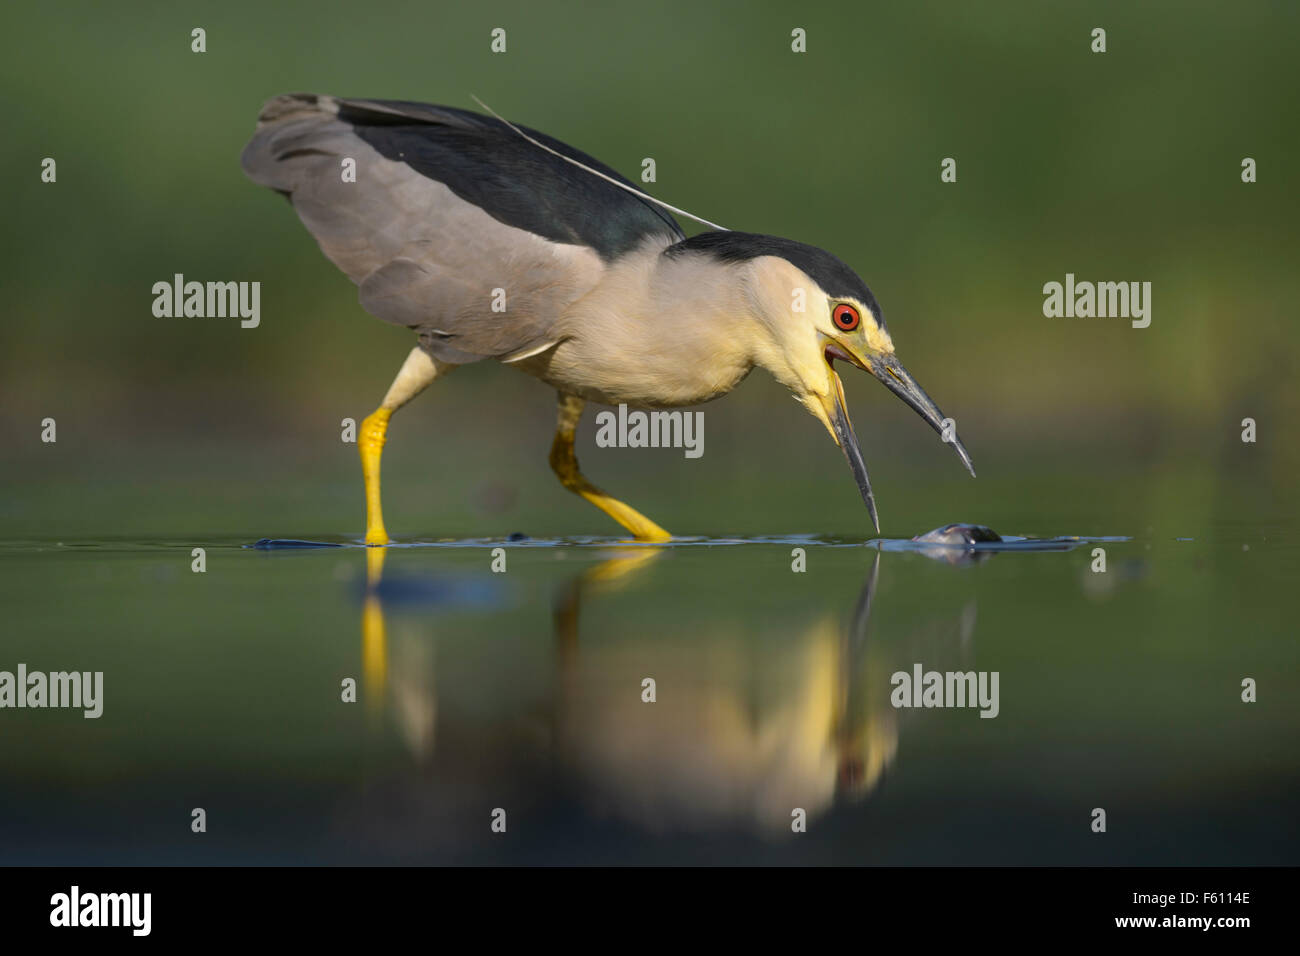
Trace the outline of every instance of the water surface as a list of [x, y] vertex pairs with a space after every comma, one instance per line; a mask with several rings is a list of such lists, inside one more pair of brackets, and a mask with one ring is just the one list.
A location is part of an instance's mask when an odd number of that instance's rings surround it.
[[[411, 540], [377, 552], [348, 537], [303, 536], [295, 548], [253, 548], [256, 538], [13, 541], [0, 551], [6, 625], [4, 668], [103, 670], [104, 716], [92, 721], [72, 711], [7, 711], [0, 746], [2, 862], [394, 862], [1275, 863], [1295, 860], [1296, 651], [1280, 595], [1300, 565], [1289, 529], [1233, 527], [1193, 534], [1055, 535], [1052, 528], [996, 548], [934, 550], [906, 540], [791, 536], [686, 539], [666, 548], [630, 545], [613, 538]], [[981, 719], [978, 709], [895, 708], [892, 674], [923, 670], [999, 672], [998, 716]], [[1259, 681], [1259, 703], [1240, 701], [1244, 677]], [[208, 833], [190, 832], [192, 808], [207, 810]], [[1095, 807], [1107, 810], [1107, 833], [1089, 829]], [[206, 549], [206, 572], [192, 572], [192, 548]], [[357, 683], [357, 703], [340, 700], [345, 678]], [[796, 808], [807, 817], [807, 833], [791, 832]], [[505, 810], [506, 833], [490, 830], [496, 809]], [[654, 679], [655, 702], [642, 700], [645, 679]]]

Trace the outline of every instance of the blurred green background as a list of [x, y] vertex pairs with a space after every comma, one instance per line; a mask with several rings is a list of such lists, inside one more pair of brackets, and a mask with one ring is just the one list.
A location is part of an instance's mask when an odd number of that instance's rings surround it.
[[[472, 106], [473, 92], [501, 112], [587, 150], [637, 180], [643, 156], [657, 160], [656, 195], [729, 226], [821, 244], [854, 266], [878, 294], [904, 361], [960, 428], [981, 476], [973, 483], [927, 428], [865, 375], [844, 380], [888, 531], [914, 533], [955, 517], [1027, 532], [1126, 532], [1126, 527], [1005, 527], [1049, 481], [1064, 482], [1043, 512], [1054, 519], [1139, 519], [1152, 509], [1288, 512], [1296, 467], [1295, 267], [1298, 257], [1294, 42], [1299, 14], [1294, 4], [817, 4], [343, 3], [232, 3], [41, 4], [7, 10], [0, 92], [7, 121], [2, 172], [10, 185], [0, 347], [0, 424], [6, 460], [2, 527], [10, 537], [237, 531], [264, 534], [361, 533], [362, 510], [355, 447], [339, 442], [340, 420], [371, 411], [412, 343], [410, 334], [369, 317], [282, 199], [244, 179], [237, 160], [265, 98], [295, 89]], [[390, 531], [397, 535], [609, 533], [607, 519], [558, 488], [545, 462], [554, 414], [550, 390], [515, 372], [486, 363], [459, 370], [396, 418], [384, 467]], [[672, 451], [594, 451], [590, 415], [579, 440], [590, 474], [677, 533], [866, 533], [870, 527], [839, 454], [822, 430], [763, 372], [706, 411], [706, 453], [696, 461]], [[153, 318], [151, 285], [180, 271], [188, 278], [261, 281], [262, 326], [243, 331], [234, 320]], [[1121, 319], [1045, 319], [1041, 286], [1069, 272], [1081, 279], [1151, 281], [1154, 321], [1141, 331]], [[57, 419], [58, 445], [39, 442], [42, 418]], [[1092, 499], [1105, 481], [1129, 486], [1102, 505]], [[1258, 421], [1258, 444], [1240, 442], [1241, 418]], [[958, 183], [940, 183], [942, 158], [958, 160]], [[490, 53], [489, 31], [507, 29], [508, 52]], [[1259, 182], [1241, 183], [1242, 157], [1257, 159]], [[39, 181], [43, 157], [57, 159], [57, 184]], [[1108, 52], [1090, 52], [1092, 27], [1107, 29]], [[808, 53], [789, 51], [793, 27], [807, 30]], [[190, 52], [190, 29], [207, 30], [207, 53]]]

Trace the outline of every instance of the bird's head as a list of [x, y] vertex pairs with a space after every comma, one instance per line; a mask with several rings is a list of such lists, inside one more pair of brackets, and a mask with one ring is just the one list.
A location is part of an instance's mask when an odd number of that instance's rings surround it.
[[[865, 464], [847, 410], [843, 388], [834, 365], [838, 361], [870, 373], [943, 435], [945, 416], [897, 358], [894, 344], [874, 296], [862, 279], [839, 259], [819, 248], [779, 238], [731, 232], [705, 233], [688, 241], [716, 259], [745, 269], [749, 310], [766, 331], [755, 351], [754, 361], [772, 372], [825, 427], [844, 452], [877, 531], [880, 526]], [[973, 476], [973, 464], [954, 430], [950, 433], [952, 446]]]

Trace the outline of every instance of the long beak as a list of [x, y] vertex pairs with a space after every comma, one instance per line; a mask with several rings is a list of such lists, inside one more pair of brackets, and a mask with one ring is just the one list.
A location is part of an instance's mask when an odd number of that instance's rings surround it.
[[843, 388], [838, 376], [830, 365], [828, 353], [828, 370], [833, 387], [832, 394], [823, 398], [819, 396], [816, 405], [809, 404], [810, 409], [822, 420], [845, 455], [877, 533], [880, 529], [877, 511], [866, 465], [861, 454], [858, 441], [847, 412]]
[[[865, 368], [925, 420], [943, 437], [944, 431], [944, 417], [942, 412], [894, 355], [873, 356]], [[975, 476], [972, 460], [957, 435], [954, 427], [948, 440], [971, 475]]]
[[[820, 401], [815, 409], [844, 453], [877, 532], [880, 531], [877, 512], [866, 466], [848, 414], [842, 385], [832, 366], [833, 360], [840, 359], [869, 372], [889, 388], [942, 435], [944, 431], [944, 415], [894, 355], [874, 356], [865, 360], [837, 340], [827, 340], [825, 352], [833, 393]], [[970, 456], [954, 432], [950, 442], [973, 477], [975, 474]]]

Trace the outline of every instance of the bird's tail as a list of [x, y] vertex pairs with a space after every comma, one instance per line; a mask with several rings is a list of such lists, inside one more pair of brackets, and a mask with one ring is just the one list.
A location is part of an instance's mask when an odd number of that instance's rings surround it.
[[264, 104], [258, 118], [259, 129], [267, 124], [279, 121], [294, 115], [304, 115], [337, 114], [337, 107], [332, 98], [308, 93], [290, 93], [275, 96]]
[[[291, 196], [304, 166], [317, 166], [322, 156], [334, 155], [332, 139], [346, 130], [336, 122], [338, 111], [337, 101], [332, 97], [303, 93], [277, 95], [265, 103], [259, 115], [256, 131], [241, 155], [241, 167], [254, 182]], [[285, 162], [296, 158], [311, 160], [307, 163]]]

